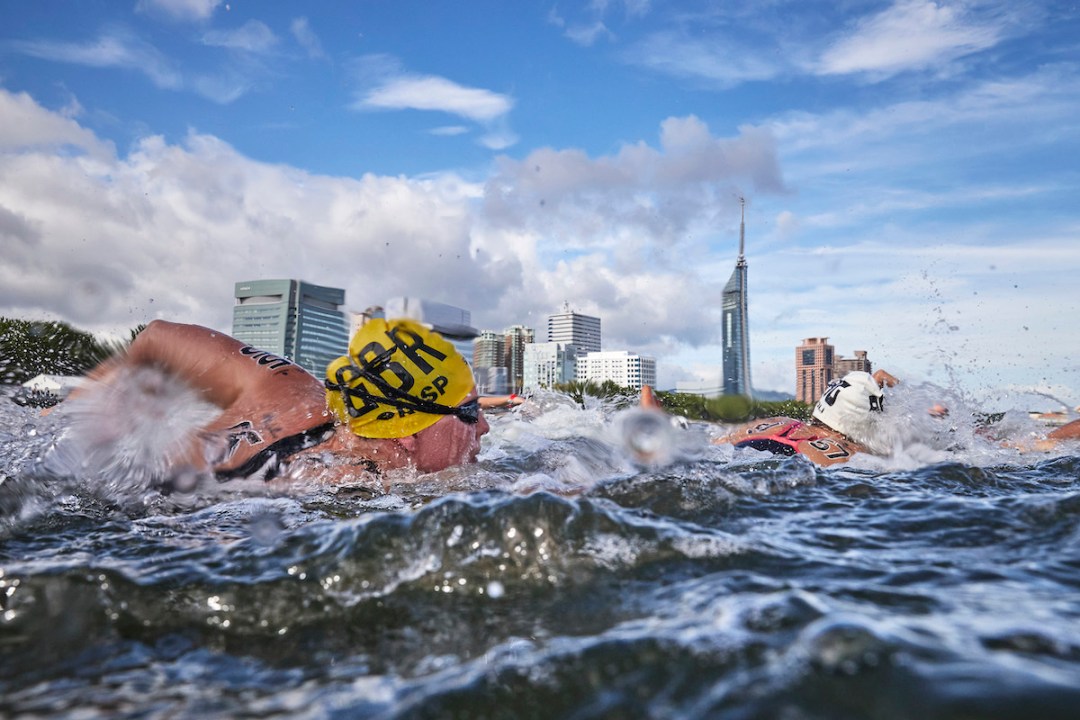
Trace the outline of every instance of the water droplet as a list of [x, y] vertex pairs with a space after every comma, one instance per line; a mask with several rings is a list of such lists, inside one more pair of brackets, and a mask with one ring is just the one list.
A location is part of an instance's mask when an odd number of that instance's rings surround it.
[[505, 591], [504, 587], [500, 581], [490, 581], [486, 587], [486, 594], [490, 597], [496, 599], [500, 598], [504, 595]]
[[253, 539], [256, 543], [265, 546], [273, 546], [278, 540], [285, 529], [279, 517], [274, 513], [266, 513], [252, 518], [249, 528]]
[[179, 493], [187, 494], [193, 492], [199, 484], [201, 477], [200, 472], [192, 467], [186, 467], [177, 472], [172, 479], [172, 489]]

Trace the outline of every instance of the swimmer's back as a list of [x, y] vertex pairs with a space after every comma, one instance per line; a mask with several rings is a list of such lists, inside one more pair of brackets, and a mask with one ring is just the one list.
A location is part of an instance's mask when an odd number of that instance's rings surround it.
[[747, 447], [786, 456], [801, 454], [817, 464], [824, 466], [845, 462], [859, 450], [858, 446], [835, 432], [816, 424], [809, 424], [787, 417], [772, 417], [754, 421], [713, 442], [720, 443], [730, 443], [739, 448]]

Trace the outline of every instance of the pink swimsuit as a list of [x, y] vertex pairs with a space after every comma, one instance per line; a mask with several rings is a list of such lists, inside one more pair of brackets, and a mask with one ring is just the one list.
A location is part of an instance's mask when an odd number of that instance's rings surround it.
[[794, 440], [788, 436], [799, 429], [812, 427], [791, 418], [763, 422], [747, 429], [745, 437], [734, 444], [736, 448], [746, 447], [788, 456], [794, 455], [800, 452], [799, 444], [803, 442], [816, 440], [820, 437], [816, 435], [801, 436]]

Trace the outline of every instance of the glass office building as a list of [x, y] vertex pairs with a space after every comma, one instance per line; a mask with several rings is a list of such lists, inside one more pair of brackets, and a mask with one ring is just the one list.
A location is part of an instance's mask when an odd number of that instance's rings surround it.
[[349, 340], [346, 316], [341, 308], [345, 300], [345, 290], [321, 286], [293, 279], [247, 281], [236, 283], [232, 333], [235, 338], [254, 347], [282, 356], [294, 362], [318, 377], [323, 376], [328, 363], [346, 352]]
[[747, 397], [752, 396], [750, 371], [747, 284], [748, 267], [744, 256], [745, 230], [744, 216], [745, 212], [745, 203], [740, 199], [743, 206], [743, 217], [740, 224], [740, 236], [739, 253], [736, 266], [723, 292], [722, 300], [723, 390], [724, 395], [741, 395]]

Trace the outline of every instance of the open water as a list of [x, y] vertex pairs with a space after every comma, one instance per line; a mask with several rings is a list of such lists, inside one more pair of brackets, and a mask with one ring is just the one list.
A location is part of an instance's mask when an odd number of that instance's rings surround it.
[[[1080, 460], [1074, 447], [1051, 454], [1017, 454], [951, 425], [921, 443], [899, 443], [893, 459], [858, 458], [848, 466], [823, 471], [804, 461], [709, 445], [707, 425], [676, 431], [648, 416], [599, 404], [583, 409], [553, 394], [495, 418], [478, 465], [417, 478], [407, 474], [327, 488], [297, 480], [175, 483], [167, 494], [158, 486], [152, 459], [166, 439], [120, 414], [45, 416], [2, 400], [0, 432], [0, 717], [149, 718], [1076, 718], [1080, 712]], [[106, 462], [87, 449], [87, 441], [110, 443], [118, 458]]]

